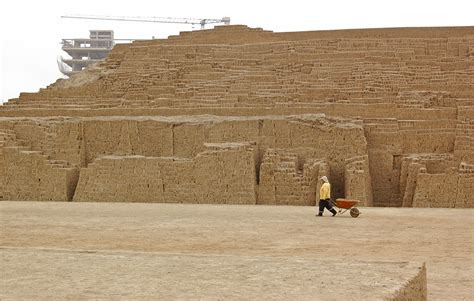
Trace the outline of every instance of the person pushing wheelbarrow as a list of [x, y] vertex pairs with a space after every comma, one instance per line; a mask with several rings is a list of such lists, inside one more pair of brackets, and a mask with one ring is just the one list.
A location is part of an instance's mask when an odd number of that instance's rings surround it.
[[319, 203], [319, 212], [317, 216], [323, 216], [323, 213], [325, 208], [331, 212], [333, 217], [334, 216], [338, 213], [337, 212], [332, 206], [330, 201], [331, 195], [331, 186], [326, 176], [324, 176], [319, 179], [323, 183], [320, 188]]

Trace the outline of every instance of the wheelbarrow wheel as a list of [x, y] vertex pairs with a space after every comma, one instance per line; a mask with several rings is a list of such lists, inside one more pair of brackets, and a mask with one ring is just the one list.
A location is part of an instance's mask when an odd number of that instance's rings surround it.
[[355, 208], [351, 208], [350, 210], [350, 214], [353, 218], [357, 218], [360, 214], [360, 213], [359, 209], [354, 207]]

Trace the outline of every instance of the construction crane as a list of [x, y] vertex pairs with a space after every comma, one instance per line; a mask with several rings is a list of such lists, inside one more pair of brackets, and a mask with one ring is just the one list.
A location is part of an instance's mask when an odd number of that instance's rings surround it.
[[[64, 75], [69, 76], [81, 71], [89, 65], [106, 58], [112, 49], [115, 43], [118, 39], [114, 39], [113, 31], [109, 30], [91, 30], [89, 39], [62, 39], [62, 50], [66, 52], [71, 58], [63, 58], [61, 55], [57, 60], [58, 66], [60, 70]], [[223, 23], [226, 25], [230, 25], [230, 17], [225, 17], [218, 19], [181, 18], [161, 17], [120, 16], [75, 15], [67, 15], [60, 18], [117, 21], [140, 22], [161, 23], [167, 23], [188, 24], [195, 25], [200, 24], [203, 30], [206, 24], [216, 24]], [[119, 39], [128, 41], [132, 39]]]
[[128, 16], [103, 16], [81, 15], [68, 15], [66, 16], [61, 16], [61, 18], [79, 19], [98, 20], [120, 21], [137, 22], [165, 23], [185, 24], [189, 24], [194, 25], [200, 24], [202, 30], [204, 29], [206, 24], [218, 24], [222, 23], [226, 25], [230, 25], [230, 17], [224, 17], [220, 19], [190, 18], [183, 18], [161, 17], [150, 17]]

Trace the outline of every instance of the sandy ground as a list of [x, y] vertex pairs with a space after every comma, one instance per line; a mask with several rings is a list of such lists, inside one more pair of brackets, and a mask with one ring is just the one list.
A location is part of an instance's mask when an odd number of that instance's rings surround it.
[[[25, 283], [48, 270], [50, 276], [43, 279], [44, 284], [33, 282], [41, 288], [51, 286], [51, 279], [56, 285], [56, 291], [41, 291], [43, 297], [58, 296], [58, 286], [75, 281], [88, 289], [81, 296], [98, 296], [113, 282], [119, 287], [140, 290], [140, 283], [147, 287], [159, 270], [168, 288], [187, 276], [186, 267], [192, 267], [194, 275], [201, 275], [201, 280], [218, 291], [235, 282], [235, 287], [227, 288], [230, 295], [221, 294], [223, 299], [239, 296], [245, 288], [248, 297], [257, 297], [263, 287], [239, 287], [239, 283], [258, 283], [261, 277], [269, 279], [266, 296], [285, 299], [282, 295], [271, 296], [272, 291], [300, 292], [303, 297], [312, 294], [311, 283], [321, 280], [321, 269], [315, 274], [307, 266], [323, 266], [320, 260], [327, 260], [327, 266], [343, 277], [351, 278], [356, 270], [362, 278], [370, 279], [370, 273], [381, 267], [371, 265], [366, 262], [381, 261], [388, 271], [394, 268], [388, 262], [427, 262], [428, 300], [472, 300], [474, 272], [474, 209], [366, 208], [361, 208], [362, 214], [359, 218], [351, 218], [348, 213], [335, 217], [315, 217], [315, 208], [307, 207], [186, 205], [178, 204], [0, 202], [0, 242], [2, 279], [0, 292], [2, 299], [10, 297], [32, 298], [36, 287], [21, 288]], [[141, 272], [132, 279], [128, 276], [118, 275], [117, 271], [131, 269], [141, 265]], [[60, 269], [76, 270], [73, 279], [57, 280], [58, 275], [70, 275]], [[337, 283], [328, 283], [335, 292], [352, 289]], [[206, 279], [204, 271], [211, 266], [215, 274], [213, 279]], [[242, 279], [225, 279], [230, 271], [237, 271]], [[59, 295], [70, 298], [78, 297], [64, 291]], [[383, 289], [389, 290], [391, 284], [388, 278]], [[102, 297], [127, 297], [119, 294]], [[85, 265], [91, 271], [83, 271]], [[394, 273], [392, 280], [400, 276]], [[186, 299], [192, 295], [180, 295]], [[284, 278], [274, 276], [286, 274]], [[190, 287], [188, 293], [195, 292]], [[153, 264], [147, 258], [151, 256]]]

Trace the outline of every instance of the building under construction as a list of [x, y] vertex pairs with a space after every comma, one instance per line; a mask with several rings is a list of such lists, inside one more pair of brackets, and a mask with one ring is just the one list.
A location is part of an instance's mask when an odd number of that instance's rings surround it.
[[[62, 50], [66, 52], [71, 58], [65, 58], [61, 57], [58, 61], [58, 65], [61, 73], [68, 76], [81, 71], [90, 65], [106, 58], [118, 40], [114, 38], [114, 32], [111, 30], [90, 30], [90, 35], [89, 39], [80, 38], [78, 39], [62, 39]], [[98, 16], [76, 15], [70, 16], [62, 16], [62, 18], [113, 21], [141, 22], [154, 23], [184, 24], [195, 25], [200, 25], [200, 29], [205, 29], [206, 24], [221, 24], [230, 25], [230, 17], [224, 17], [219, 19], [205, 18], [181, 18], [159, 17], [133, 17], [111, 16]], [[133, 39], [120, 39], [121, 42], [128, 42], [133, 41]]]
[[69, 76], [73, 74], [81, 71], [89, 65], [97, 62], [106, 58], [112, 49], [115, 43], [113, 30], [90, 30], [90, 35], [88, 39], [81, 38], [71, 39], [62, 39], [62, 50], [66, 52], [71, 58], [65, 58], [61, 57], [61, 61], [59, 64], [60, 71], [65, 75]]

